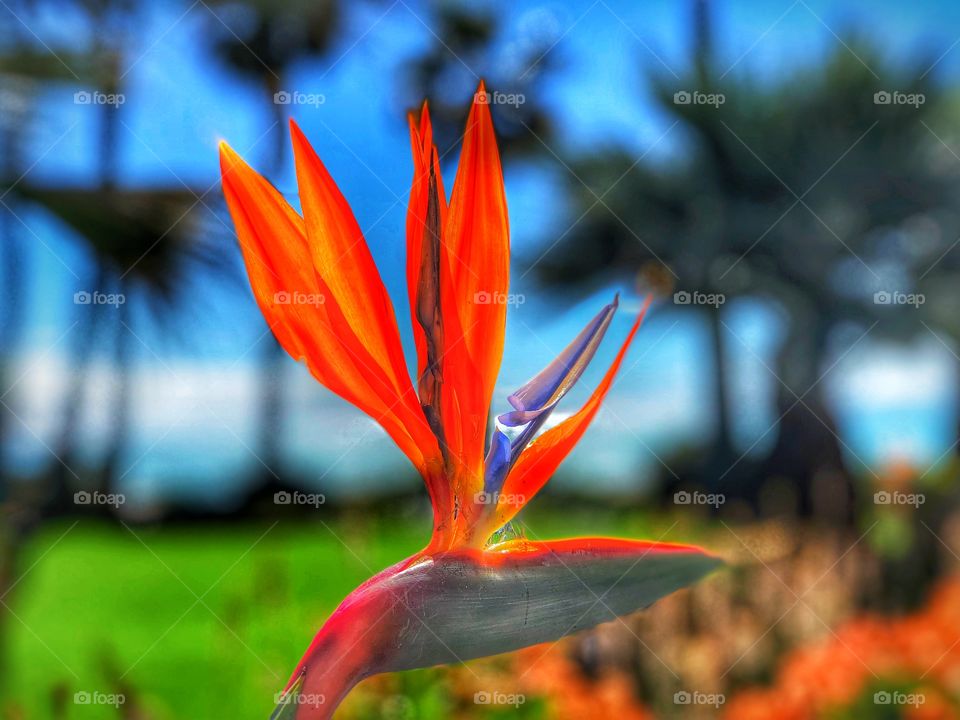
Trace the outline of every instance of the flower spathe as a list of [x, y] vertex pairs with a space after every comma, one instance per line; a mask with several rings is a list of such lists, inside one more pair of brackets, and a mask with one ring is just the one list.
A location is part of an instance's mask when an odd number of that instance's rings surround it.
[[[414, 170], [406, 224], [408, 300], [417, 354], [416, 383], [410, 381], [393, 307], [350, 207], [298, 126], [290, 121], [303, 216], [226, 144], [220, 145], [223, 187], [257, 303], [281, 345], [323, 384], [377, 421], [418, 470], [426, 485], [434, 511], [433, 535], [427, 549], [376, 575], [354, 591], [323, 626], [293, 674], [275, 716], [312, 720], [327, 719], [354, 683], [371, 674], [465, 660], [552, 640], [635, 610], [701, 577], [720, 562], [694, 547], [597, 538], [549, 542], [495, 541], [495, 534], [541, 489], [588, 427], [611, 386], [650, 301], [645, 304], [608, 371], [582, 409], [542, 432], [549, 415], [592, 360], [619, 302], [615, 299], [601, 311], [552, 364], [508, 398], [513, 409], [498, 416], [488, 448], [489, 411], [502, 357], [509, 281], [509, 229], [501, 166], [493, 127], [482, 82], [469, 114], [453, 190], [447, 202], [427, 106], [409, 121]], [[290, 297], [320, 297], [322, 302], [292, 303]], [[297, 702], [297, 697], [323, 698], [323, 702]]]

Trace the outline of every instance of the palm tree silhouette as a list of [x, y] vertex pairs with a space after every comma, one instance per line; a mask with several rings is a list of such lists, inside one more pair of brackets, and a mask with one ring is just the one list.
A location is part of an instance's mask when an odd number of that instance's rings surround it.
[[[201, 213], [209, 211], [201, 190], [187, 187], [129, 190], [118, 186], [117, 175], [122, 104], [108, 101], [81, 105], [96, 117], [98, 169], [94, 187], [68, 187], [33, 184], [26, 178], [13, 189], [20, 200], [37, 204], [68, 226], [89, 256], [93, 270], [81, 291], [125, 298], [130, 301], [116, 304], [78, 303], [72, 357], [73, 368], [53, 449], [56, 456], [48, 510], [55, 513], [71, 508], [73, 487], [82, 482], [77, 436], [92, 364], [100, 349], [110, 349], [114, 383], [107, 446], [95, 483], [106, 488], [115, 486], [123, 474], [122, 463], [131, 424], [131, 347], [139, 342], [135, 327], [141, 315], [135, 312], [135, 306], [158, 321], [158, 327], [170, 331], [178, 303], [186, 298], [190, 273], [219, 267], [213, 248], [217, 233], [197, 233]], [[92, 0], [76, 3], [96, 35], [90, 49], [79, 58], [47, 57], [45, 64], [66, 69], [82, 86], [78, 92], [90, 97], [91, 90], [105, 97], [124, 97], [124, 31], [136, 22], [138, 9], [126, 0]]]
[[[767, 85], [730, 75], [712, 55], [705, 2], [694, 3], [695, 52], [689, 72], [681, 78], [652, 77], [656, 105], [686, 138], [681, 158], [670, 164], [636, 160], [630, 152], [614, 150], [568, 160], [585, 187], [576, 189], [573, 217], [584, 216], [536, 268], [547, 282], [566, 286], [601, 282], [638, 273], [676, 291], [762, 299], [783, 310], [786, 333], [770, 379], [776, 389], [776, 440], [764, 463], [744, 459], [732, 440], [733, 416], [738, 410], [729, 395], [729, 357], [741, 344], [726, 324], [724, 308], [690, 304], [681, 308], [699, 316], [709, 329], [714, 393], [715, 433], [704, 465], [698, 472], [702, 483], [731, 495], [741, 493], [754, 499], [768, 477], [785, 478], [799, 487], [804, 511], [849, 512], [850, 476], [844, 450], [820, 381], [839, 329], [850, 325], [865, 330], [879, 319], [878, 332], [895, 329], [890, 308], [873, 303], [873, 292], [915, 282], [892, 274], [885, 229], [949, 208], [957, 184], [927, 160], [934, 140], [924, 126], [943, 109], [943, 93], [932, 84], [923, 61], [894, 72], [868, 44], [850, 38], [821, 65]], [[892, 88], [927, 99], [918, 106], [884, 104], [880, 93]], [[924, 250], [924, 258], [945, 250], [942, 243]]]
[[[241, 2], [246, 20], [236, 29], [230, 26], [230, 18], [215, 14], [208, 19], [214, 52], [233, 72], [260, 88], [270, 114], [270, 131], [274, 142], [268, 164], [268, 174], [274, 178], [281, 172], [287, 160], [287, 150], [284, 133], [287, 108], [279, 94], [284, 92], [283, 79], [293, 64], [304, 59], [327, 54], [337, 36], [342, 7], [336, 0], [299, 0], [291, 3]], [[271, 333], [266, 333], [261, 340], [264, 349], [260, 356], [260, 415], [257, 454], [264, 470], [260, 487], [268, 489], [282, 482], [282, 460], [284, 373], [287, 363], [283, 351]], [[212, 13], [219, 11], [224, 4], [236, 8], [237, 3], [211, 3]]]

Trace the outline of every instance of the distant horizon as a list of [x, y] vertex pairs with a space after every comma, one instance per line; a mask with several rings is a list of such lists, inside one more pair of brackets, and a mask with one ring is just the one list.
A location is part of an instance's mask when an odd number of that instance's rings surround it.
[[[247, 478], [265, 470], [257, 459], [255, 402], [258, 366], [249, 355], [227, 371], [214, 359], [141, 359], [135, 367], [134, 426], [128, 458], [132, 465], [119, 488], [146, 501], [173, 495], [219, 498], [227, 505], [239, 498], [226, 496]], [[703, 334], [689, 318], [661, 303], [653, 309], [625, 363], [622, 375], [587, 436], [558, 474], [555, 488], [572, 488], [588, 476], [592, 492], [612, 496], [644, 493], [656, 477], [670, 477], [670, 453], [705, 443], [710, 431], [709, 413], [704, 412], [703, 399], [710, 396], [708, 377], [695, 359], [704, 357]], [[958, 425], [952, 394], [941, 395], [941, 387], [956, 387], [957, 379], [949, 353], [933, 341], [912, 351], [895, 347], [868, 348], [835, 371], [829, 389], [848, 463], [855, 474], [879, 472], [892, 463], [924, 468], [952, 448], [955, 440], [943, 430]], [[390, 473], [416, 480], [408, 462], [374, 422], [317, 384], [300, 363], [285, 363], [290, 414], [286, 419], [285, 463], [298, 468], [301, 479], [312, 476], [319, 481], [309, 486], [356, 494], [359, 486], [378, 493], [391, 488], [381, 483]], [[734, 429], [738, 451], [757, 456], [776, 439], [771, 402], [776, 380], [768, 371], [775, 348], [756, 341], [772, 332], [761, 307], [740, 310], [749, 320], [734, 327], [741, 339], [759, 347], [740, 350], [740, 366], [731, 383], [739, 407], [761, 407], [737, 417]], [[18, 471], [37, 475], [51, 460], [48, 451], [68, 370], [67, 359], [50, 352], [42, 361], [24, 361], [12, 398], [30, 397], [30, 414], [24, 418], [38, 438], [21, 426], [14, 428], [7, 443]], [[508, 315], [507, 351], [493, 410], [506, 409], [505, 396], [541, 368], [572, 336], [568, 330], [598, 307], [596, 297], [567, 310], [533, 335], [512, 315]], [[93, 460], [104, 443], [111, 371], [103, 359], [95, 366], [89, 386], [91, 398], [80, 423], [86, 460]], [[578, 408], [601, 374], [593, 367], [552, 419], [554, 423]], [[597, 366], [603, 368], [612, 356], [629, 320], [623, 307], [598, 355]]]

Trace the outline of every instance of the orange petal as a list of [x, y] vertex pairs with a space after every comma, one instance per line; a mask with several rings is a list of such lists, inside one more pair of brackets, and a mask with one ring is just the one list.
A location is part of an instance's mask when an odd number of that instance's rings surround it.
[[256, 300], [269, 325], [286, 351], [297, 360], [305, 360], [312, 374], [324, 385], [374, 418], [425, 476], [432, 473], [429, 461], [437, 452], [420, 413], [419, 423], [402, 396], [394, 390], [392, 379], [353, 330], [327, 282], [315, 270], [308, 245], [304, 221], [271, 185], [225, 144], [221, 144], [221, 165], [224, 194], [236, 227], [239, 241]]
[[367, 348], [379, 366], [385, 369], [393, 387], [409, 403], [415, 400], [403, 352], [392, 304], [370, 254], [367, 244], [348, 204], [324, 166], [297, 125], [291, 120], [291, 129], [301, 201], [309, 247], [315, 269], [323, 278], [354, 332], [364, 339]]
[[[421, 377], [427, 365], [427, 344], [424, 327], [418, 316], [418, 305], [424, 300], [421, 285], [421, 270], [426, 259], [423, 246], [425, 237], [430, 238], [434, 230], [439, 231], [446, 215], [447, 203], [435, 147], [432, 143], [432, 130], [427, 103], [423, 103], [418, 125], [412, 114], [408, 116], [414, 165], [414, 173], [411, 187], [406, 226], [407, 244], [407, 274], [408, 294], [413, 332], [418, 357], [417, 378]], [[431, 191], [431, 178], [435, 186], [435, 200], [439, 207], [440, 228], [430, 228], [427, 215]], [[432, 283], [431, 288], [435, 293], [439, 293], [439, 286]], [[431, 278], [434, 283], [439, 278]]]
[[[445, 334], [443, 381], [454, 389], [455, 397], [444, 397], [443, 420], [448, 442], [462, 464], [465, 477], [460, 483], [458, 494], [471, 495], [481, 487], [485, 437], [492, 395], [502, 356], [509, 277], [509, 236], [507, 210], [499, 155], [488, 105], [475, 100], [486, 92], [481, 82], [468, 118], [458, 169], [443, 231], [444, 275], [441, 279], [441, 296]], [[452, 439], [458, 433], [462, 436], [458, 447], [454, 447]]]
[[421, 376], [426, 364], [426, 341], [423, 329], [417, 317], [418, 288], [422, 257], [422, 248], [428, 196], [428, 178], [425, 172], [426, 168], [420, 132], [411, 113], [408, 117], [414, 168], [407, 213], [406, 230], [407, 253], [406, 258], [406, 271], [411, 322], [418, 360], [417, 377]]
[[496, 515], [496, 527], [500, 527], [511, 519], [546, 483], [586, 431], [612, 384], [617, 372], [652, 300], [648, 297], [632, 328], [617, 355], [600, 384], [585, 404], [578, 412], [536, 438], [520, 456], [504, 482]]

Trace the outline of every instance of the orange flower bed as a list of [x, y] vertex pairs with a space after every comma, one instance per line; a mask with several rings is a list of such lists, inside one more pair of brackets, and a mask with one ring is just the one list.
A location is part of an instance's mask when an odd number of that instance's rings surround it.
[[898, 618], [865, 617], [852, 620], [842, 625], [823, 643], [794, 651], [783, 663], [773, 687], [768, 689], [743, 691], [732, 698], [726, 708], [725, 717], [738, 720], [768, 719], [777, 720], [814, 720], [829, 708], [842, 708], [854, 702], [869, 686], [886, 682], [921, 683], [914, 692], [923, 695], [923, 704], [903, 706], [904, 716], [916, 720], [944, 720], [960, 717], [950, 699], [960, 698], [960, 580], [954, 579], [942, 584], [932, 595], [926, 606], [914, 614]]
[[636, 697], [631, 681], [623, 672], [605, 669], [596, 680], [585, 677], [578, 667], [569, 657], [561, 645], [548, 646], [537, 646], [520, 651], [516, 656], [516, 670], [520, 683], [527, 692], [549, 698], [549, 717], [553, 720], [578, 720], [591, 717], [614, 717], [618, 720], [653, 720], [654, 716], [643, 708]]

